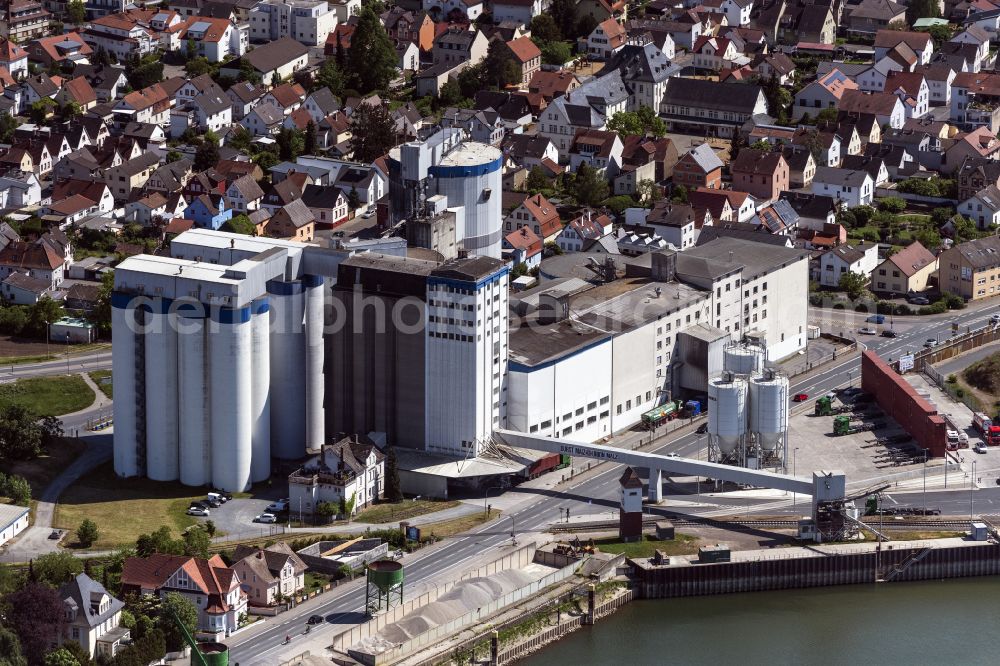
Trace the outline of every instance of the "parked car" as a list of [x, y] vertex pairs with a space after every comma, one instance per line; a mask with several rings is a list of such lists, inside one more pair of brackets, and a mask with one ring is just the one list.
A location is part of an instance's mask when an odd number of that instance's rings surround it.
[[917, 305], [929, 305], [930, 303], [929, 299], [925, 297], [921, 296], [911, 296], [907, 298], [907, 299], [910, 304]]
[[886, 329], [881, 332], [881, 336], [887, 338], [896, 338], [897, 334], [894, 330], [890, 329]]
[[806, 401], [809, 397], [807, 393], [798, 393], [793, 396], [792, 400], [795, 402], [801, 402]]
[[187, 515], [196, 516], [206, 517], [210, 515], [209, 509], [198, 507], [192, 506], [186, 511]]
[[993, 314], [990, 318], [989, 320], [991, 324], [1000, 324], [1000, 314]]
[[370, 208], [364, 213], [360, 216], [364, 219], [369, 219], [375, 216], [376, 212], [375, 208]]
[[253, 522], [262, 523], [277, 523], [277, 517], [272, 513], [263, 513], [256, 516], [253, 520]]
[[872, 315], [867, 318], [865, 322], [878, 324], [880, 325], [883, 324], [885, 320], [885, 316], [880, 314], [875, 314], [877, 315]]
[[307, 624], [311, 625], [320, 624], [325, 621], [324, 617], [319, 615], [312, 615], [307, 619]]
[[875, 335], [877, 332], [875, 328], [869, 327], [863, 327], [858, 330], [858, 334], [867, 335]]
[[926, 348], [932, 348], [939, 345], [938, 339], [933, 338], [928, 338], [925, 342], [923, 346]]
[[280, 501], [273, 502], [266, 507], [265, 511], [271, 513], [275, 513], [282, 512], [287, 510], [287, 503], [279, 500]]
[[62, 531], [58, 529], [54, 529], [50, 534], [48, 538], [51, 539], [55, 540], [60, 539], [62, 535]]
[[696, 433], [699, 434], [703, 434], [707, 433], [708, 429], [708, 425], [707, 423], [703, 423], [697, 428]]
[[988, 452], [988, 446], [984, 442], [980, 441], [975, 444], [974, 449], [976, 453], [984, 454]]

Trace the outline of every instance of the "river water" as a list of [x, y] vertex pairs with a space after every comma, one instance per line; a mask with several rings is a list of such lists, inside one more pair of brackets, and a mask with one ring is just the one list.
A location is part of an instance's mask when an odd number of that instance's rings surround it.
[[583, 627], [519, 663], [536, 666], [728, 665], [919, 665], [952, 666], [1000, 663], [1000, 577], [927, 582], [836, 587], [632, 602], [594, 627]]

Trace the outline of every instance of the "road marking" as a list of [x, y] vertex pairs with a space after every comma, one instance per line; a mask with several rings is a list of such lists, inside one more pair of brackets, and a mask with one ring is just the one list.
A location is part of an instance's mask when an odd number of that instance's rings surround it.
[[893, 504], [899, 504], [891, 495], [887, 494], [886, 493], [886, 498], [890, 500]]

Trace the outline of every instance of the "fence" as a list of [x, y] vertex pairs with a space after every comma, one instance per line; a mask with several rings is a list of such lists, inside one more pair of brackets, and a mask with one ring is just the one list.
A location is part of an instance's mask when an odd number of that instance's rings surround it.
[[222, 537], [213, 538], [212, 543], [215, 545], [221, 545], [259, 539], [264, 539], [272, 537], [278, 537], [284, 535], [287, 530], [286, 526], [274, 524], [267, 527], [262, 527], [255, 530], [249, 530], [233, 533], [228, 533]]
[[[965, 333], [957, 335], [941, 345], [916, 352], [913, 357], [913, 371], [918, 372], [926, 372], [926, 368], [931, 364], [951, 358], [965, 352], [1000, 340], [1000, 326], [985, 326], [975, 330], [969, 330]], [[899, 361], [892, 365], [899, 372]]]

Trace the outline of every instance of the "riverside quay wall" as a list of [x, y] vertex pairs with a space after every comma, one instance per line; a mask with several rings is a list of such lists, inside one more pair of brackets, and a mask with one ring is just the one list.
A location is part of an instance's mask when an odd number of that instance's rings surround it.
[[[815, 551], [803, 556], [778, 555], [772, 551], [743, 552], [739, 561], [699, 564], [683, 558], [669, 558], [670, 564], [654, 564], [651, 559], [629, 559], [637, 589], [642, 598], [663, 598], [762, 591], [882, 582], [897, 582], [993, 575], [1000, 575], [1000, 544], [984, 542], [961, 542], [957, 539], [947, 539], [953, 546], [935, 546], [926, 541], [905, 543], [864, 544], [869, 548], [862, 550], [852, 545], [843, 551], [833, 550]], [[760, 559], [751, 559], [758, 552]]]

